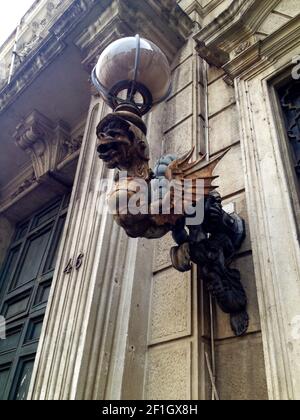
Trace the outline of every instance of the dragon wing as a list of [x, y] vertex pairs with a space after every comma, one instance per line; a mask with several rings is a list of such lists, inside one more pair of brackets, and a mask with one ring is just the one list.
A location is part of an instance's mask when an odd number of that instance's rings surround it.
[[[199, 180], [204, 180], [204, 193], [205, 197], [209, 195], [209, 193], [219, 187], [211, 184], [219, 177], [212, 174], [217, 165], [227, 153], [231, 149], [228, 149], [214, 157], [209, 161], [206, 160], [206, 156], [204, 155], [194, 162], [189, 163], [194, 151], [193, 147], [192, 150], [180, 158], [170, 163], [166, 172], [166, 176], [169, 181], [175, 180], [174, 184], [174, 188], [182, 191], [183, 182], [186, 180], [192, 180], [189, 189], [191, 199], [189, 204], [195, 204], [198, 200], [200, 196], [199, 193], [199, 185], [194, 181]], [[201, 191], [203, 195], [203, 187], [201, 184]], [[184, 192], [186, 193], [186, 188]]]

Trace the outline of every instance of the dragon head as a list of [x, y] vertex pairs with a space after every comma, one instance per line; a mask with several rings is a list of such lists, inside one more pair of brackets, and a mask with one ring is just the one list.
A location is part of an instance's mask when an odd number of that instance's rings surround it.
[[128, 111], [115, 111], [104, 118], [99, 124], [97, 128], [97, 136], [99, 140], [97, 151], [101, 160], [103, 160], [109, 169], [117, 168], [122, 171], [133, 172], [135, 168], [147, 165], [149, 160], [149, 149], [146, 137], [146, 126], [140, 117], [133, 113]]

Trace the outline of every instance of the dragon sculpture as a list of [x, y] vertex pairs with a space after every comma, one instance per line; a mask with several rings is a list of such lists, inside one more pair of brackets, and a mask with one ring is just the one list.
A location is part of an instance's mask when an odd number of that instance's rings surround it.
[[[169, 154], [160, 158], [152, 172], [149, 163], [149, 148], [146, 137], [147, 129], [141, 117], [131, 110], [123, 107], [106, 116], [97, 127], [98, 149], [99, 156], [109, 169], [117, 169], [114, 185], [108, 200], [111, 208], [116, 201], [120, 205], [113, 215], [116, 221], [130, 237], [161, 238], [170, 231], [177, 245], [171, 249], [171, 258], [174, 268], [182, 272], [191, 270], [193, 263], [197, 264], [201, 276], [222, 310], [230, 315], [232, 329], [238, 337], [247, 331], [249, 320], [247, 312], [247, 301], [246, 294], [241, 283], [239, 271], [230, 267], [233, 257], [242, 244], [245, 237], [245, 222], [236, 214], [229, 215], [223, 210], [220, 197], [212, 183], [217, 177], [213, 175], [214, 169], [227, 151], [207, 162], [204, 156], [190, 163], [194, 150], [181, 157]], [[186, 225], [187, 215], [184, 210], [179, 214], [175, 210], [178, 198], [182, 201], [182, 209], [197, 205], [199, 194], [196, 180], [202, 180], [202, 192], [204, 188], [204, 217], [201, 224]], [[122, 211], [120, 203], [127, 205], [138, 189], [139, 180], [143, 180], [155, 194], [150, 193], [146, 200], [141, 205], [139, 214]], [[177, 194], [164, 187], [164, 181], [175, 181], [175, 186], [182, 186], [185, 180], [189, 180], [189, 194]], [[155, 208], [161, 210], [165, 202], [170, 202], [170, 210], [167, 215], [160, 211], [151, 211]]]

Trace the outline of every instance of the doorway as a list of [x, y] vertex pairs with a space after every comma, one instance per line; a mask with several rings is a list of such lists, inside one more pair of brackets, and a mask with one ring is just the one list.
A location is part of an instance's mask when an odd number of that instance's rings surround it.
[[6, 339], [0, 339], [0, 400], [22, 400], [26, 399], [45, 313], [53, 276], [60, 242], [68, 209], [69, 195], [58, 198], [32, 215], [27, 219], [17, 225], [14, 237], [0, 274], [0, 314], [5, 320], [5, 331]]

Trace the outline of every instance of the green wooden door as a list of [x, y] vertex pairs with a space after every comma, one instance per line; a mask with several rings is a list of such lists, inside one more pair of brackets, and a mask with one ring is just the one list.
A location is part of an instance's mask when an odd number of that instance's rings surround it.
[[68, 196], [56, 200], [51, 204], [37, 212], [29, 219], [18, 225], [10, 248], [0, 276], [0, 315], [6, 319], [6, 339], [0, 339], [0, 400], [24, 400], [27, 395], [39, 339], [55, 266], [59, 244], [65, 221], [68, 203]]

